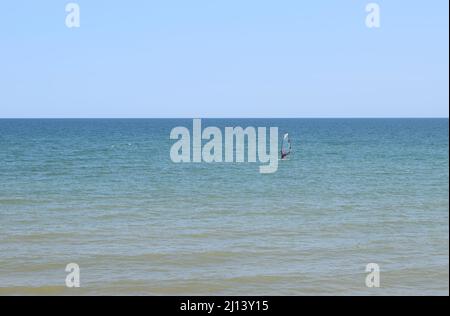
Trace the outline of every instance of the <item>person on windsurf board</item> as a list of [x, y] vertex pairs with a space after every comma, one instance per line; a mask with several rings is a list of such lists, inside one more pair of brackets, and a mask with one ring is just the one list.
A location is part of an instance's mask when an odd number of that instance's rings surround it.
[[283, 138], [282, 142], [281, 151], [281, 159], [283, 160], [287, 159], [287, 156], [291, 154], [291, 148], [292, 150], [291, 141], [288, 133], [286, 133]]

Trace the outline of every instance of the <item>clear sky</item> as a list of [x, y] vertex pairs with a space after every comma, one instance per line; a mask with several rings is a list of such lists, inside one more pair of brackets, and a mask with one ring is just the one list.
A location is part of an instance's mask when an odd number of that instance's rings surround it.
[[[333, 0], [311, 1], [287, 0], [144, 0], [115, 1], [97, 0], [62, 1], [57, 0], [8, 0], [0, 3], [0, 117], [448, 117], [449, 83], [448, 0], [423, 1], [409, 0], [374, 1], [381, 6], [381, 29], [368, 29], [365, 24], [365, 6], [370, 0]], [[81, 10], [81, 28], [67, 29], [65, 6], [69, 2], [79, 3]]]

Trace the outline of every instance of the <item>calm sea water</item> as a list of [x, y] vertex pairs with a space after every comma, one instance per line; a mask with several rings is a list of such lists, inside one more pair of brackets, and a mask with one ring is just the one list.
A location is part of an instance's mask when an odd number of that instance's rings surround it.
[[[407, 294], [449, 294], [449, 140], [448, 119], [379, 119], [203, 120], [203, 126], [279, 126], [280, 133], [289, 132], [293, 139], [294, 153], [289, 161], [280, 161], [278, 172], [265, 176], [258, 172], [259, 163], [229, 164], [173, 164], [170, 159], [170, 130], [177, 125], [191, 127], [192, 120], [121, 120], [0, 120], [0, 294], [140, 294], [144, 295], [221, 294], [297, 294], [354, 295]], [[65, 266], [72, 262], [79, 264], [81, 271], [81, 289], [65, 288]], [[372, 262], [379, 264], [381, 271], [381, 288], [366, 288], [365, 266]]]

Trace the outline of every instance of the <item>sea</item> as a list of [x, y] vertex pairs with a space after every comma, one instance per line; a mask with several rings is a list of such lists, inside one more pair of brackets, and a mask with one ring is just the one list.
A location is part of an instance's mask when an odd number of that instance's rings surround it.
[[[288, 132], [292, 142], [292, 152], [288, 159], [279, 161], [277, 173], [265, 174], [259, 172], [260, 163], [174, 163], [169, 154], [174, 141], [169, 138], [173, 127], [183, 126], [192, 131], [192, 119], [0, 119], [0, 295], [449, 295], [449, 119], [202, 119], [202, 127], [278, 127], [280, 137]], [[68, 287], [66, 266], [73, 262], [79, 267], [80, 287]], [[378, 271], [379, 287], [370, 282]]]

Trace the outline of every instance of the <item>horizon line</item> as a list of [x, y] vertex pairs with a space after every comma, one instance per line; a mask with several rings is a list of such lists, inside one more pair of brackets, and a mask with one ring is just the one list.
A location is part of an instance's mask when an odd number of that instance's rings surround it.
[[28, 120], [38, 119], [53, 120], [57, 120], [59, 119], [64, 120], [75, 119], [73, 120], [82, 119], [132, 119], [136, 120], [143, 119], [449, 119], [449, 116], [381, 116], [337, 116], [333, 117], [315, 116], [306, 116], [302, 117], [298, 116], [292, 117], [283, 116], [277, 117], [278, 116], [270, 117], [236, 117], [232, 116], [228, 117], [227, 116], [207, 117], [194, 116], [190, 117], [185, 116], [175, 117], [162, 116], [160, 117], [97, 117], [66, 117], [60, 116], [62, 117], [0, 117], [0, 120], [17, 120], [21, 119]]

